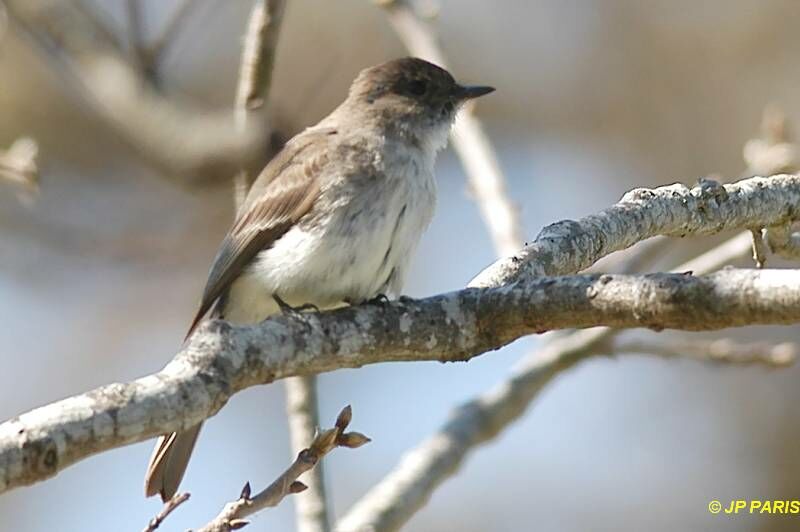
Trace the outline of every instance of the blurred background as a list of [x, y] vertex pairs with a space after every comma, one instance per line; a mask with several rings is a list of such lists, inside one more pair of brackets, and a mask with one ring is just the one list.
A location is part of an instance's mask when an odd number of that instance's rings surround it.
[[[153, 69], [142, 71], [157, 83], [131, 105], [115, 104], [130, 89], [124, 76], [90, 80], [96, 48], [117, 40], [126, 46], [128, 14], [124, 0], [82, 1], [83, 16], [105, 20], [112, 35], [85, 35], [81, 21], [59, 14], [66, 30], [62, 38], [42, 42], [11, 18], [0, 17], [0, 148], [28, 135], [39, 143], [39, 193], [0, 181], [0, 418], [5, 419], [46, 403], [114, 381], [127, 381], [158, 370], [175, 354], [202, 290], [210, 263], [233, 214], [231, 177], [237, 158], [200, 160], [191, 151], [203, 141], [209, 153], [227, 147], [242, 35], [251, 4], [250, 0], [194, 0]], [[743, 174], [742, 145], [757, 134], [765, 105], [778, 103], [790, 119], [800, 118], [799, 3], [794, 0], [720, 0], [652, 2], [633, 0], [522, 1], [441, 0], [436, 24], [452, 70], [458, 79], [498, 87], [477, 109], [495, 143], [529, 239], [548, 223], [598, 211], [633, 187], [695, 181], [708, 173], [734, 180]], [[558, 378], [535, 402], [525, 418], [475, 454], [407, 525], [408, 530], [516, 531], [521, 530], [797, 530], [800, 516], [709, 515], [710, 499], [800, 499], [800, 368], [729, 367], [649, 357], [595, 358]], [[328, 426], [345, 403], [354, 405], [353, 428], [371, 436], [374, 442], [356, 451], [338, 450], [325, 459], [329, 493], [338, 516], [395, 464], [404, 451], [443, 423], [452, 407], [504, 378], [515, 361], [536, 343], [532, 338], [464, 364], [386, 364], [321, 376], [322, 422]], [[349, 83], [363, 67], [406, 54], [379, 7], [366, 0], [289, 0], [282, 28], [269, 107], [270, 139], [256, 137], [247, 156], [252, 165], [264, 164], [274, 145], [322, 117], [344, 98]], [[239, 393], [204, 429], [183, 484], [193, 497], [167, 520], [164, 530], [183, 530], [206, 522], [249, 481], [256, 488], [268, 483], [291, 461], [281, 385], [272, 385]], [[153, 442], [145, 442], [86, 459], [46, 482], [0, 496], [0, 530], [140, 530], [160, 508], [160, 501], [143, 499], [142, 479]], [[438, 163], [440, 202], [433, 224], [423, 239], [405, 293], [422, 296], [460, 288], [495, 257], [491, 242], [469, 194], [457, 159], [447, 150]], [[183, 3], [175, 0], [139, 0], [142, 40], [154, 43]], [[293, 511], [290, 500], [257, 516], [247, 530], [293, 530]], [[773, 327], [706, 335], [777, 341], [797, 339], [798, 329]], [[661, 268], [708, 248], [720, 239], [692, 239], [672, 247]], [[119, 133], [153, 115], [165, 121], [146, 123], [139, 144]], [[169, 112], [146, 113], [148, 98], [169, 103]], [[27, 0], [15, 4], [61, 6], [76, 2]], [[172, 113], [195, 127], [172, 130]], [[84, 83], [98, 92], [87, 98]]]

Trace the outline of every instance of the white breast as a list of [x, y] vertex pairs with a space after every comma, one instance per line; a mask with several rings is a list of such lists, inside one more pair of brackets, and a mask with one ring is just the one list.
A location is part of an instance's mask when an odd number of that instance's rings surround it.
[[278, 311], [271, 294], [277, 294], [293, 306], [311, 303], [323, 308], [337, 306], [345, 302], [357, 302], [372, 298], [379, 294], [397, 294], [401, 288], [412, 256], [422, 234], [432, 218], [435, 205], [436, 189], [433, 173], [433, 161], [435, 154], [415, 147], [395, 144], [382, 151], [380, 156], [381, 168], [389, 170], [376, 177], [336, 182], [318, 201], [326, 214], [312, 226], [298, 224], [276, 241], [272, 247], [259, 253], [251, 266], [232, 286], [224, 313], [226, 319], [241, 322], [257, 322]]

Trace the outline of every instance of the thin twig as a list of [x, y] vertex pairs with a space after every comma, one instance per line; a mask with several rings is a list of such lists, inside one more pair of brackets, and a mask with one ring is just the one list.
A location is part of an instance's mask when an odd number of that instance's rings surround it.
[[126, 0], [125, 4], [129, 52], [131, 57], [131, 62], [140, 75], [143, 79], [151, 80], [151, 76], [149, 70], [149, 62], [145, 51], [142, 6], [141, 0]]
[[87, 5], [86, 0], [71, 0], [71, 3], [77, 12], [94, 27], [94, 31], [98, 34], [103, 36], [104, 43], [113, 45], [119, 54], [124, 53], [124, 45], [119, 36], [125, 33], [115, 22], [113, 18], [107, 11], [102, 2], [95, 2], [92, 6]]
[[776, 344], [766, 342], [748, 343], [742, 344], [729, 338], [725, 338], [709, 341], [686, 341], [673, 338], [669, 338], [665, 341], [651, 337], [634, 339], [622, 340], [615, 343], [609, 352], [613, 355], [634, 353], [649, 355], [654, 355], [666, 358], [687, 358], [700, 361], [738, 365], [750, 365], [759, 364], [774, 368], [783, 368], [794, 364], [797, 358], [799, 348], [797, 344], [789, 342]]
[[762, 230], [760, 229], [751, 229], [752, 252], [753, 260], [755, 261], [756, 267], [760, 269], [764, 267], [766, 263], [766, 248], [763, 237]]
[[[250, 16], [244, 39], [234, 111], [235, 123], [238, 131], [245, 132], [253, 115], [260, 112], [268, 99], [279, 32], [285, 8], [285, 0], [255, 0]], [[242, 168], [234, 178], [234, 198], [237, 214], [243, 204], [251, 183], [255, 176], [250, 175]]]
[[[292, 452], [298, 453], [307, 446], [309, 441], [313, 441], [319, 428], [319, 412], [317, 376], [309, 376], [288, 378], [285, 382], [287, 409]], [[310, 471], [306, 484], [308, 488], [295, 498], [295, 513], [298, 532], [324, 532], [330, 529], [330, 518], [325, 487], [324, 468], [321, 464]]]
[[294, 462], [269, 486], [254, 496], [251, 496], [250, 483], [246, 483], [238, 499], [227, 504], [216, 518], [202, 528], [199, 532], [226, 532], [239, 529], [248, 524], [246, 517], [266, 508], [277, 506], [286, 496], [303, 492], [308, 487], [297, 479], [303, 474], [313, 469], [326, 454], [338, 447], [357, 448], [369, 442], [369, 438], [358, 432], [344, 432], [352, 419], [352, 409], [348, 405], [340, 413], [333, 428], [319, 432], [309, 446], [299, 452]]
[[165, 503], [160, 512], [155, 516], [151, 520], [143, 530], [143, 532], [152, 532], [159, 528], [159, 527], [170, 514], [179, 506], [188, 500], [190, 497], [190, 493], [178, 493]]
[[800, 156], [792, 138], [787, 118], [782, 109], [775, 105], [768, 105], [764, 110], [760, 127], [760, 137], [749, 140], [743, 147], [743, 156], [749, 175], [768, 175], [794, 172], [798, 167], [798, 160]]
[[[765, 107], [761, 125], [761, 137], [747, 141], [742, 154], [748, 166], [748, 173], [768, 175], [785, 172], [792, 172], [800, 167], [800, 155], [790, 133], [787, 119], [783, 111], [775, 105]], [[765, 261], [766, 251], [765, 241], [771, 252], [782, 257], [795, 260], [800, 259], [800, 234], [796, 233], [789, 223], [764, 229], [758, 228], [753, 231], [753, 245], [754, 257], [758, 266], [762, 268]]]
[[192, 10], [202, 3], [204, 0], [182, 0], [157, 35], [146, 49], [146, 54], [151, 65], [151, 70], [156, 74], [169, 50], [176, 41], [185, 25], [191, 17]]

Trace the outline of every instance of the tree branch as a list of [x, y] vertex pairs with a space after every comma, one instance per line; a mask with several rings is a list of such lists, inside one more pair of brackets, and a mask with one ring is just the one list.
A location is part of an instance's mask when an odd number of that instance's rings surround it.
[[57, 0], [5, 0], [10, 27], [47, 61], [66, 89], [82, 104], [106, 123], [113, 134], [166, 176], [199, 182], [205, 178], [232, 174], [246, 161], [254, 159], [258, 147], [263, 145], [265, 137], [259, 128], [248, 128], [246, 135], [237, 135], [228, 113], [212, 113], [185, 108], [166, 98], [143, 79], [122, 52], [115, 38], [83, 13], [76, 3]]
[[678, 184], [651, 189], [635, 189], [624, 195], [620, 202], [601, 212], [576, 221], [566, 220], [545, 227], [533, 242], [517, 253], [493, 264], [471, 281], [470, 286], [495, 286], [509, 282], [548, 275], [574, 273], [585, 269], [604, 256], [626, 248], [642, 240], [659, 235], [671, 236], [710, 235], [726, 230], [785, 225], [798, 219], [797, 206], [800, 202], [800, 178], [793, 175], [780, 175], [766, 178], [756, 177], [725, 185], [706, 179], [693, 188]]
[[[469, 289], [419, 301], [401, 302], [381, 307], [370, 305], [293, 318], [282, 316], [252, 327], [236, 327], [213, 321], [192, 338], [175, 360], [159, 373], [126, 385], [115, 384], [36, 410], [0, 426], [0, 491], [36, 482], [93, 453], [192, 426], [217, 412], [232, 394], [244, 388], [295, 375], [305, 375], [380, 361], [421, 360], [463, 360], [489, 349], [494, 349], [524, 334], [561, 327], [618, 326], [683, 327], [705, 329], [756, 323], [792, 322], [791, 305], [785, 309], [777, 299], [755, 314], [737, 306], [737, 298], [766, 296], [790, 298], [798, 287], [792, 285], [795, 272], [725, 272], [707, 279], [687, 276], [642, 277], [584, 276], [523, 282], [487, 290]], [[705, 234], [725, 228], [739, 228], [786, 223], [794, 213], [791, 202], [797, 198], [798, 177], [780, 176], [771, 179], [753, 178], [722, 187], [728, 198], [700, 187], [692, 190], [677, 186], [638, 191], [632, 199], [569, 226], [584, 227], [589, 219], [599, 227], [608, 227], [607, 242], [622, 241], [618, 233], [637, 225], [624, 220], [627, 215], [648, 226], [646, 233], [670, 233], [683, 219], [685, 233]], [[677, 295], [689, 293], [682, 290], [713, 286], [719, 280], [721, 289], [707, 296], [718, 306], [689, 305]], [[777, 294], [766, 285], [754, 283], [752, 291], [727, 292], [724, 283], [738, 275], [740, 280], [783, 281], [787, 286]], [[638, 291], [617, 310], [599, 306], [610, 288], [627, 286]], [[671, 298], [669, 305], [651, 308], [669, 311], [664, 315], [652, 315], [638, 307], [650, 304], [635, 298], [650, 292]], [[575, 261], [543, 258], [550, 267], [572, 267]], [[690, 320], [707, 309], [703, 323]], [[745, 288], [734, 283], [727, 286], [736, 290]], [[727, 214], [722, 222], [715, 209]], [[647, 205], [657, 207], [651, 215]], [[606, 216], [617, 223], [606, 224]], [[610, 253], [611, 245], [600, 248]], [[584, 313], [577, 310], [582, 300]], [[549, 245], [540, 238], [537, 244]]]
[[[522, 359], [510, 378], [502, 381], [486, 392], [454, 409], [449, 421], [432, 435], [406, 453], [400, 463], [352, 507], [337, 525], [337, 531], [343, 532], [367, 530], [394, 530], [399, 528], [425, 504], [435, 489], [456, 472], [472, 449], [494, 438], [523, 415], [542, 389], [556, 376], [588, 357], [608, 352], [607, 345], [620, 330], [607, 328], [594, 328], [551, 339]], [[681, 272], [710, 273], [742, 257], [750, 251], [750, 232], [743, 232], [692, 260], [676, 267], [674, 271]], [[649, 244], [642, 252], [649, 255], [651, 249]]]
[[306, 489], [306, 485], [296, 479], [304, 473], [314, 469], [325, 455], [337, 447], [357, 448], [371, 440], [358, 432], [344, 433], [352, 417], [352, 410], [348, 405], [340, 413], [333, 428], [320, 432], [307, 447], [299, 452], [296, 459], [285, 472], [278, 477], [272, 484], [256, 495], [252, 497], [249, 482], [244, 487], [238, 500], [227, 504], [217, 517], [198, 532], [227, 532], [240, 529], [248, 523], [244, 518], [268, 507], [275, 507], [289, 494], [301, 493]]
[[129, 52], [131, 57], [131, 62], [138, 73], [143, 79], [152, 80], [153, 78], [145, 48], [144, 39], [143, 15], [142, 11], [143, 7], [139, 0], [126, 0], [125, 5]]
[[[439, 485], [457, 472], [471, 450], [493, 439], [524, 414], [527, 408], [543, 388], [557, 376], [589, 357], [608, 353], [601, 348], [610, 329], [590, 329], [556, 339], [523, 360], [512, 376], [474, 399], [457, 406], [453, 415], [444, 426], [411, 450], [406, 452], [400, 462], [337, 523], [336, 532], [359, 532], [365, 530], [391, 531], [400, 529], [426, 502]], [[757, 353], [754, 345], [751, 360], [729, 358], [710, 359], [721, 362], [744, 363], [761, 363], [786, 356], [789, 351], [788, 346], [774, 346], [774, 353]], [[686, 355], [694, 359], [700, 359], [699, 353], [665, 350], [655, 355], [669, 357]], [[651, 351], [635, 351], [647, 354]]]
[[761, 342], [741, 344], [728, 338], [724, 338], [710, 341], [694, 341], [678, 340], [671, 338], [667, 341], [650, 338], [617, 341], [610, 350], [611, 355], [628, 354], [646, 354], [658, 356], [664, 358], [686, 358], [699, 361], [740, 365], [750, 365], [759, 364], [774, 368], [782, 368], [792, 365], [796, 360], [798, 352], [798, 346], [793, 343], [785, 343], [773, 344], [766, 342]]
[[528, 334], [561, 328], [582, 328], [594, 326], [668, 328], [707, 330], [754, 324], [788, 324], [800, 321], [800, 270], [727, 270], [701, 278], [682, 274], [658, 274], [642, 276], [594, 275], [548, 278], [491, 289], [472, 288], [423, 299], [379, 305], [367, 305], [299, 316], [278, 316], [253, 326], [235, 326], [214, 320], [201, 327], [174, 360], [158, 373], [126, 384], [113, 384], [32, 411], [0, 425], [0, 491], [46, 479], [74, 462], [98, 452], [189, 427], [215, 414], [233, 394], [248, 387], [288, 377], [388, 361], [464, 361]]
[[[512, 376], [474, 399], [460, 405], [445, 425], [414, 448], [406, 452], [400, 462], [337, 523], [336, 532], [358, 532], [364, 530], [392, 531], [400, 529], [426, 502], [439, 485], [457, 472], [470, 451], [494, 438], [525, 413], [526, 409], [544, 387], [556, 377], [587, 358], [608, 353], [604, 346], [611, 329], [590, 329], [556, 339], [524, 359]], [[658, 344], [651, 342], [622, 344], [625, 351], [612, 350], [613, 354], [627, 352], [647, 354], [670, 358], [677, 357], [741, 364], [765, 364], [775, 367], [782, 367], [795, 361], [797, 347], [790, 344], [737, 346], [727, 343], [688, 344], [673, 350], [667, 343], [654, 350]]]
[[145, 56], [148, 62], [148, 70], [152, 75], [151, 81], [158, 86], [159, 80], [159, 71], [161, 66], [171, 47], [176, 41], [186, 23], [189, 19], [193, 9], [201, 4], [201, 0], [181, 0], [181, 3], [175, 8], [170, 16], [157, 35], [145, 50]]
[[[240, 134], [246, 136], [253, 114], [262, 111], [269, 94], [280, 27], [285, 9], [285, 0], [256, 0], [253, 5], [244, 39], [234, 110], [234, 117], [237, 130]], [[251, 183], [255, 178], [246, 171], [241, 169], [234, 177], [234, 200], [237, 213], [243, 204]]]
[[167, 517], [176, 509], [190, 498], [190, 493], [178, 493], [165, 503], [157, 515], [153, 517], [146, 527], [143, 530], [143, 532], [152, 532], [157, 530]]

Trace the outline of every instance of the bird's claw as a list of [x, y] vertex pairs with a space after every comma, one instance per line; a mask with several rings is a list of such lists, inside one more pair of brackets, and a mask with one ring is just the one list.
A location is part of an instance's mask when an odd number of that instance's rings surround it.
[[379, 293], [374, 297], [370, 299], [365, 302], [367, 304], [378, 305], [389, 304], [390, 300], [385, 294]]
[[303, 312], [303, 311], [312, 310], [316, 312], [320, 312], [319, 307], [311, 303], [307, 303], [294, 307], [290, 305], [286, 302], [279, 296], [277, 294], [273, 294], [273, 298], [283, 314], [295, 316]]

